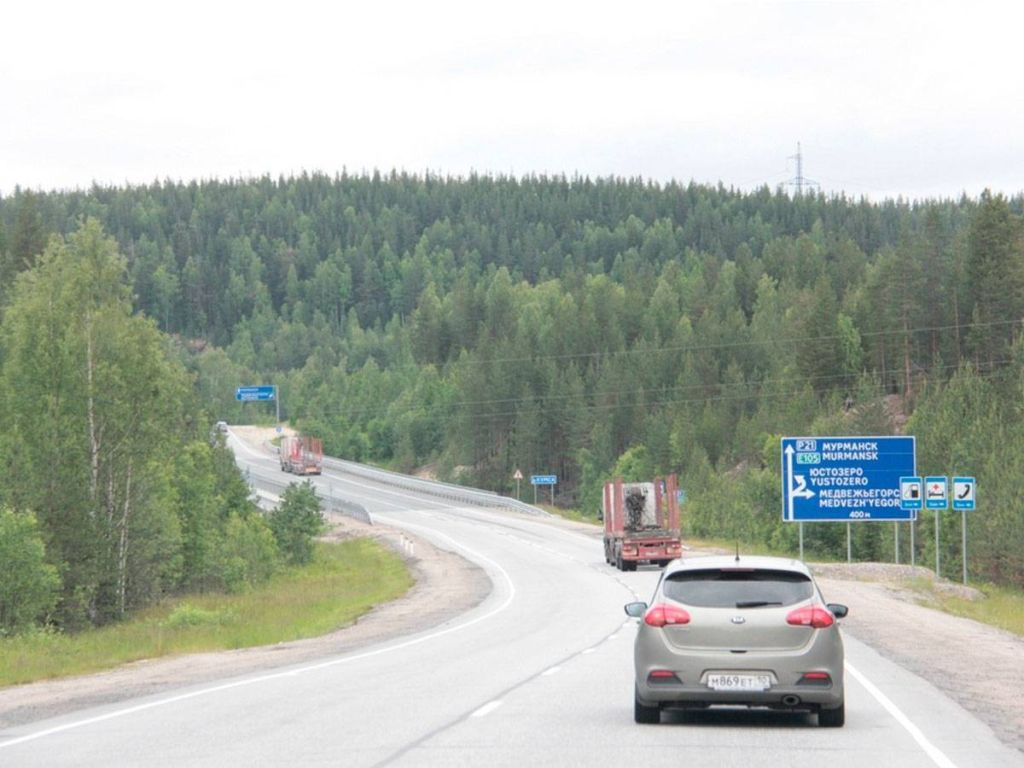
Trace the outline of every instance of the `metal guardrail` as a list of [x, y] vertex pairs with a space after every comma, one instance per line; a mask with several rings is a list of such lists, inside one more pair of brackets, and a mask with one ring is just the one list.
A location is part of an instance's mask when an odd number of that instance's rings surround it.
[[[490, 508], [508, 509], [536, 516], [550, 517], [550, 514], [539, 508], [521, 501], [492, 492], [443, 482], [423, 479], [350, 461], [324, 456], [323, 466], [335, 472], [357, 476], [381, 484], [462, 504]], [[322, 500], [328, 503], [336, 510], [372, 524], [368, 511], [360, 504], [336, 497], [333, 491], [330, 497], [321, 496]], [[292, 480], [272, 483], [284, 489]], [[267, 443], [272, 452], [277, 452], [276, 446]]]
[[324, 498], [321, 494], [321, 498], [332, 511], [339, 512], [348, 516], [359, 520], [364, 523], [372, 525], [372, 520], [368, 511], [363, 505], [346, 500], [334, 497]]
[[[314, 484], [317, 495], [327, 510], [341, 513], [372, 525], [372, 520], [367, 509], [361, 504], [334, 496], [333, 492], [329, 495], [324, 495], [323, 491]], [[249, 479], [250, 488], [254, 490], [258, 498], [259, 505], [265, 509], [276, 507], [279, 500], [279, 494], [273, 494], [253, 486], [251, 479]], [[283, 492], [295, 479], [287, 479], [273, 480], [266, 478], [261, 478], [261, 482], [265, 485], [273, 487]]]
[[537, 516], [551, 516], [547, 512], [529, 504], [488, 491], [437, 481], [427, 480], [339, 459], [324, 457], [323, 463], [325, 468], [329, 468], [333, 471], [365, 478], [378, 483], [463, 504], [484, 507], [509, 509]]

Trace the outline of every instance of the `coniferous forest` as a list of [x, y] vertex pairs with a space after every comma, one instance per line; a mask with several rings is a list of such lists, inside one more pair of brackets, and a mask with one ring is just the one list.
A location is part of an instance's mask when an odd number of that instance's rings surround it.
[[[1024, 474], [1024, 199], [989, 194], [952, 200], [871, 202], [842, 197], [619, 179], [472, 176], [467, 178], [374, 173], [178, 183], [60, 192], [17, 192], [0, 200], [3, 409], [9, 426], [0, 442], [0, 506], [35, 512], [50, 563], [63, 578], [66, 614], [93, 617], [99, 604], [114, 614], [190, 581], [217, 580], [200, 526], [213, 524], [183, 499], [231, 499], [215, 516], [233, 521], [236, 549], [266, 537], [204, 438], [213, 419], [241, 423], [274, 417], [267, 409], [233, 399], [237, 385], [278, 384], [282, 419], [323, 439], [327, 454], [514, 493], [513, 472], [558, 474], [557, 502], [596, 515], [602, 482], [617, 474], [639, 479], [676, 471], [686, 492], [683, 533], [796, 549], [796, 526], [781, 523], [779, 436], [916, 434], [919, 474], [975, 475], [979, 509], [969, 517], [971, 577], [1024, 587], [1024, 512], [1018, 486]], [[893, 524], [854, 525], [856, 558], [893, 560]], [[810, 552], [845, 556], [846, 526], [819, 523], [805, 529]], [[960, 572], [959, 517], [948, 515], [940, 546], [951, 575]], [[102, 555], [86, 551], [65, 526], [98, 526], [110, 543]], [[931, 516], [922, 513], [914, 554], [920, 562], [934, 556]], [[203, 486], [182, 480], [204, 463], [212, 468]], [[65, 515], [65, 488], [73, 488], [75, 516]], [[900, 535], [900, 562], [909, 562], [909, 536]]]

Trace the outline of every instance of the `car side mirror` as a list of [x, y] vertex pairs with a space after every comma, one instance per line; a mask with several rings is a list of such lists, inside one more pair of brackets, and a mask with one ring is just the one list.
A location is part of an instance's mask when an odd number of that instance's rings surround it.
[[835, 603], [830, 603], [826, 605], [836, 619], [841, 619], [847, 616], [849, 610], [846, 605]]
[[624, 605], [624, 610], [627, 615], [634, 618], [642, 618], [646, 612], [648, 607], [647, 603], [643, 602], [632, 602]]

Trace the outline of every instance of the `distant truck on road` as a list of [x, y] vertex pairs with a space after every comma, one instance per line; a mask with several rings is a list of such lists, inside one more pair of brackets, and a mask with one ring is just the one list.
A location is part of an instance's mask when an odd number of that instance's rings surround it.
[[682, 554], [677, 496], [677, 479], [674, 474], [645, 483], [624, 483], [621, 478], [605, 485], [603, 494], [604, 544], [606, 562], [624, 571], [636, 570], [638, 564], [645, 562], [663, 566]]
[[281, 439], [279, 451], [280, 466], [283, 471], [301, 475], [319, 475], [322, 471], [323, 452], [322, 441], [318, 438], [306, 436], [286, 436]]

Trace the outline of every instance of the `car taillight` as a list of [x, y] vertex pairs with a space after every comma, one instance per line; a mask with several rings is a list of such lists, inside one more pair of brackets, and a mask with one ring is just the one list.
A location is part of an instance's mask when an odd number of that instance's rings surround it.
[[644, 622], [648, 625], [654, 627], [663, 627], [667, 625], [677, 625], [688, 624], [691, 618], [690, 614], [683, 609], [670, 605], [661, 604], [651, 607], [644, 616]]
[[652, 670], [648, 675], [647, 683], [652, 685], [665, 684], [673, 684], [681, 682], [676, 674], [669, 670], [662, 670]]
[[827, 687], [831, 687], [832, 682], [829, 674], [825, 672], [816, 671], [804, 673], [796, 685], [806, 685]]
[[834, 624], [834, 618], [830, 611], [820, 606], [815, 605], [811, 606], [805, 606], [792, 611], [787, 615], [786, 620], [788, 624], [796, 626], [809, 626], [815, 628], [826, 628]]

